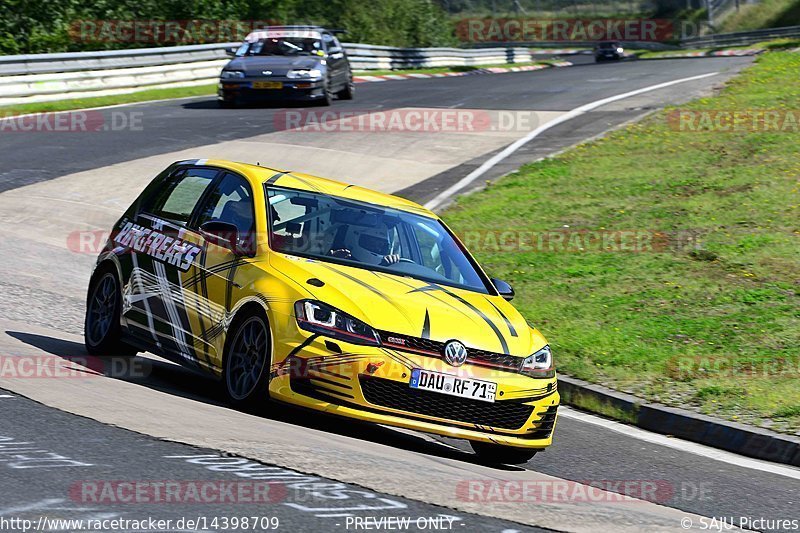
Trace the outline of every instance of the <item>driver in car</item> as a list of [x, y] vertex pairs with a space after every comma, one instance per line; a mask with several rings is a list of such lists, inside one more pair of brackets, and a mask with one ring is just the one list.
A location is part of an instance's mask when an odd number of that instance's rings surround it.
[[371, 230], [354, 231], [348, 232], [346, 246], [333, 248], [327, 253], [332, 257], [353, 260], [369, 264], [387, 266], [401, 262], [401, 255], [391, 253], [391, 242], [386, 228], [380, 229], [375, 228]]

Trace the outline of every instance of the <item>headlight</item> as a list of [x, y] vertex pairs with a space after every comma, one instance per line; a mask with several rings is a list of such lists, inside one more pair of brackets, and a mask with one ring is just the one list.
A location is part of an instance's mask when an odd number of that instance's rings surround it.
[[301, 300], [295, 303], [295, 312], [298, 325], [301, 329], [355, 344], [375, 346], [380, 346], [380, 339], [376, 331], [366, 324], [333, 307], [318, 301], [310, 300]]
[[245, 77], [245, 73], [243, 71], [231, 70], [223, 70], [221, 74], [221, 79], [240, 79]]
[[322, 76], [322, 73], [320, 69], [304, 69], [300, 70], [291, 70], [287, 72], [287, 78], [294, 79], [305, 79], [318, 78]]
[[552, 378], [555, 374], [552, 352], [548, 344], [546, 346], [526, 358], [523, 362], [521, 369], [521, 373], [534, 377], [541, 378]]
[[622, 47], [619, 47], [616, 49], [617, 53], [623, 53], [623, 51], [624, 51]]

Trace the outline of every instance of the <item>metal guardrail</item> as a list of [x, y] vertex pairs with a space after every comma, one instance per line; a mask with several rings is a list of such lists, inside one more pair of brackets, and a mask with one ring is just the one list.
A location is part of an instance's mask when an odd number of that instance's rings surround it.
[[[153, 88], [179, 87], [215, 83], [220, 71], [230, 58], [226, 54], [226, 49], [237, 46], [241, 43], [221, 43], [216, 44], [108, 51], [0, 56], [0, 105], [115, 94]], [[519, 47], [502, 47], [474, 49], [440, 48], [401, 48], [345, 43], [345, 47], [354, 70], [365, 70], [452, 66], [471, 66], [526, 62], [531, 61], [530, 50]]]
[[684, 39], [681, 43], [682, 48], [700, 48], [720, 46], [744, 46], [767, 40], [779, 38], [800, 38], [800, 26], [794, 26], [790, 27], [775, 28], [729, 33], [702, 36]]

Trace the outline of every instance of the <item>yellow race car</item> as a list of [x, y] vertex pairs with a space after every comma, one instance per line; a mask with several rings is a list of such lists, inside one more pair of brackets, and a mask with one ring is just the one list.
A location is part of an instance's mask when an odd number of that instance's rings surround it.
[[156, 177], [119, 220], [97, 262], [88, 290], [85, 335], [86, 350], [95, 355], [134, 355], [138, 351], [148, 351], [219, 377], [233, 405], [275, 400], [357, 419], [470, 440], [475, 453], [488, 462], [521, 463], [551, 444], [559, 401], [552, 353], [544, 337], [507, 302], [515, 295], [508, 284], [488, 277], [458, 239], [435, 214], [409, 200], [322, 178], [222, 160], [188, 160], [173, 164]]

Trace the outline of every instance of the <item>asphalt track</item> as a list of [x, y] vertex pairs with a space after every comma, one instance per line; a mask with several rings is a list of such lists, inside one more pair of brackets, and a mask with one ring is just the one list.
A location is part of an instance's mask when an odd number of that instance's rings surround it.
[[[696, 528], [703, 529], [700, 517], [796, 519], [800, 489], [796, 468], [775, 474], [666, 447], [565, 416], [560, 417], [554, 446], [522, 468], [491, 468], [476, 463], [463, 442], [345, 421], [283, 407], [243, 414], [225, 407], [214, 384], [167, 363], [139, 358], [141, 366], [120, 370], [111, 363], [82, 379], [35, 380], [0, 376], [0, 431], [9, 443], [29, 442], [38, 450], [66, 458], [63, 465], [16, 469], [0, 447], [0, 517], [25, 516], [164, 518], [256, 515], [279, 517], [282, 531], [356, 530], [347, 518], [458, 516], [454, 531], [510, 531], [538, 527], [562, 531], [680, 531], [682, 518], [691, 517]], [[80, 338], [85, 285], [93, 257], [66, 251], [65, 240], [72, 229], [104, 228], [167, 158], [196, 150], [255, 158], [267, 164], [278, 158], [298, 170], [312, 170], [426, 201], [526, 131], [494, 132], [459, 136], [379, 133], [309, 135], [276, 131], [278, 108], [219, 110], [210, 98], [121, 107], [141, 114], [142, 130], [79, 134], [46, 132], [0, 133], [0, 251], [4, 260], [0, 266], [0, 355], [63, 358], [83, 356]], [[675, 79], [716, 71], [719, 76], [617, 102], [552, 129], [494, 169], [487, 180], [633, 119], [667, 103], [677, 103], [704, 93], [750, 61], [744, 57], [577, 66], [538, 72], [363, 84], [354, 103], [337, 102], [333, 109], [363, 112], [381, 109], [453, 108], [491, 111], [533, 111], [544, 121], [591, 101]], [[165, 456], [217, 455], [222, 452], [256, 461], [362, 487], [334, 505], [300, 487], [267, 505], [162, 505], [86, 504], [68, 490], [82, 480], [217, 480], [234, 478], [200, 463]], [[552, 484], [568, 479], [631, 495], [635, 502], [620, 502], [604, 491], [598, 501], [470, 502], [459, 496], [455, 488], [468, 480], [523, 481]], [[645, 481], [661, 488], [650, 502], [640, 500]]]

